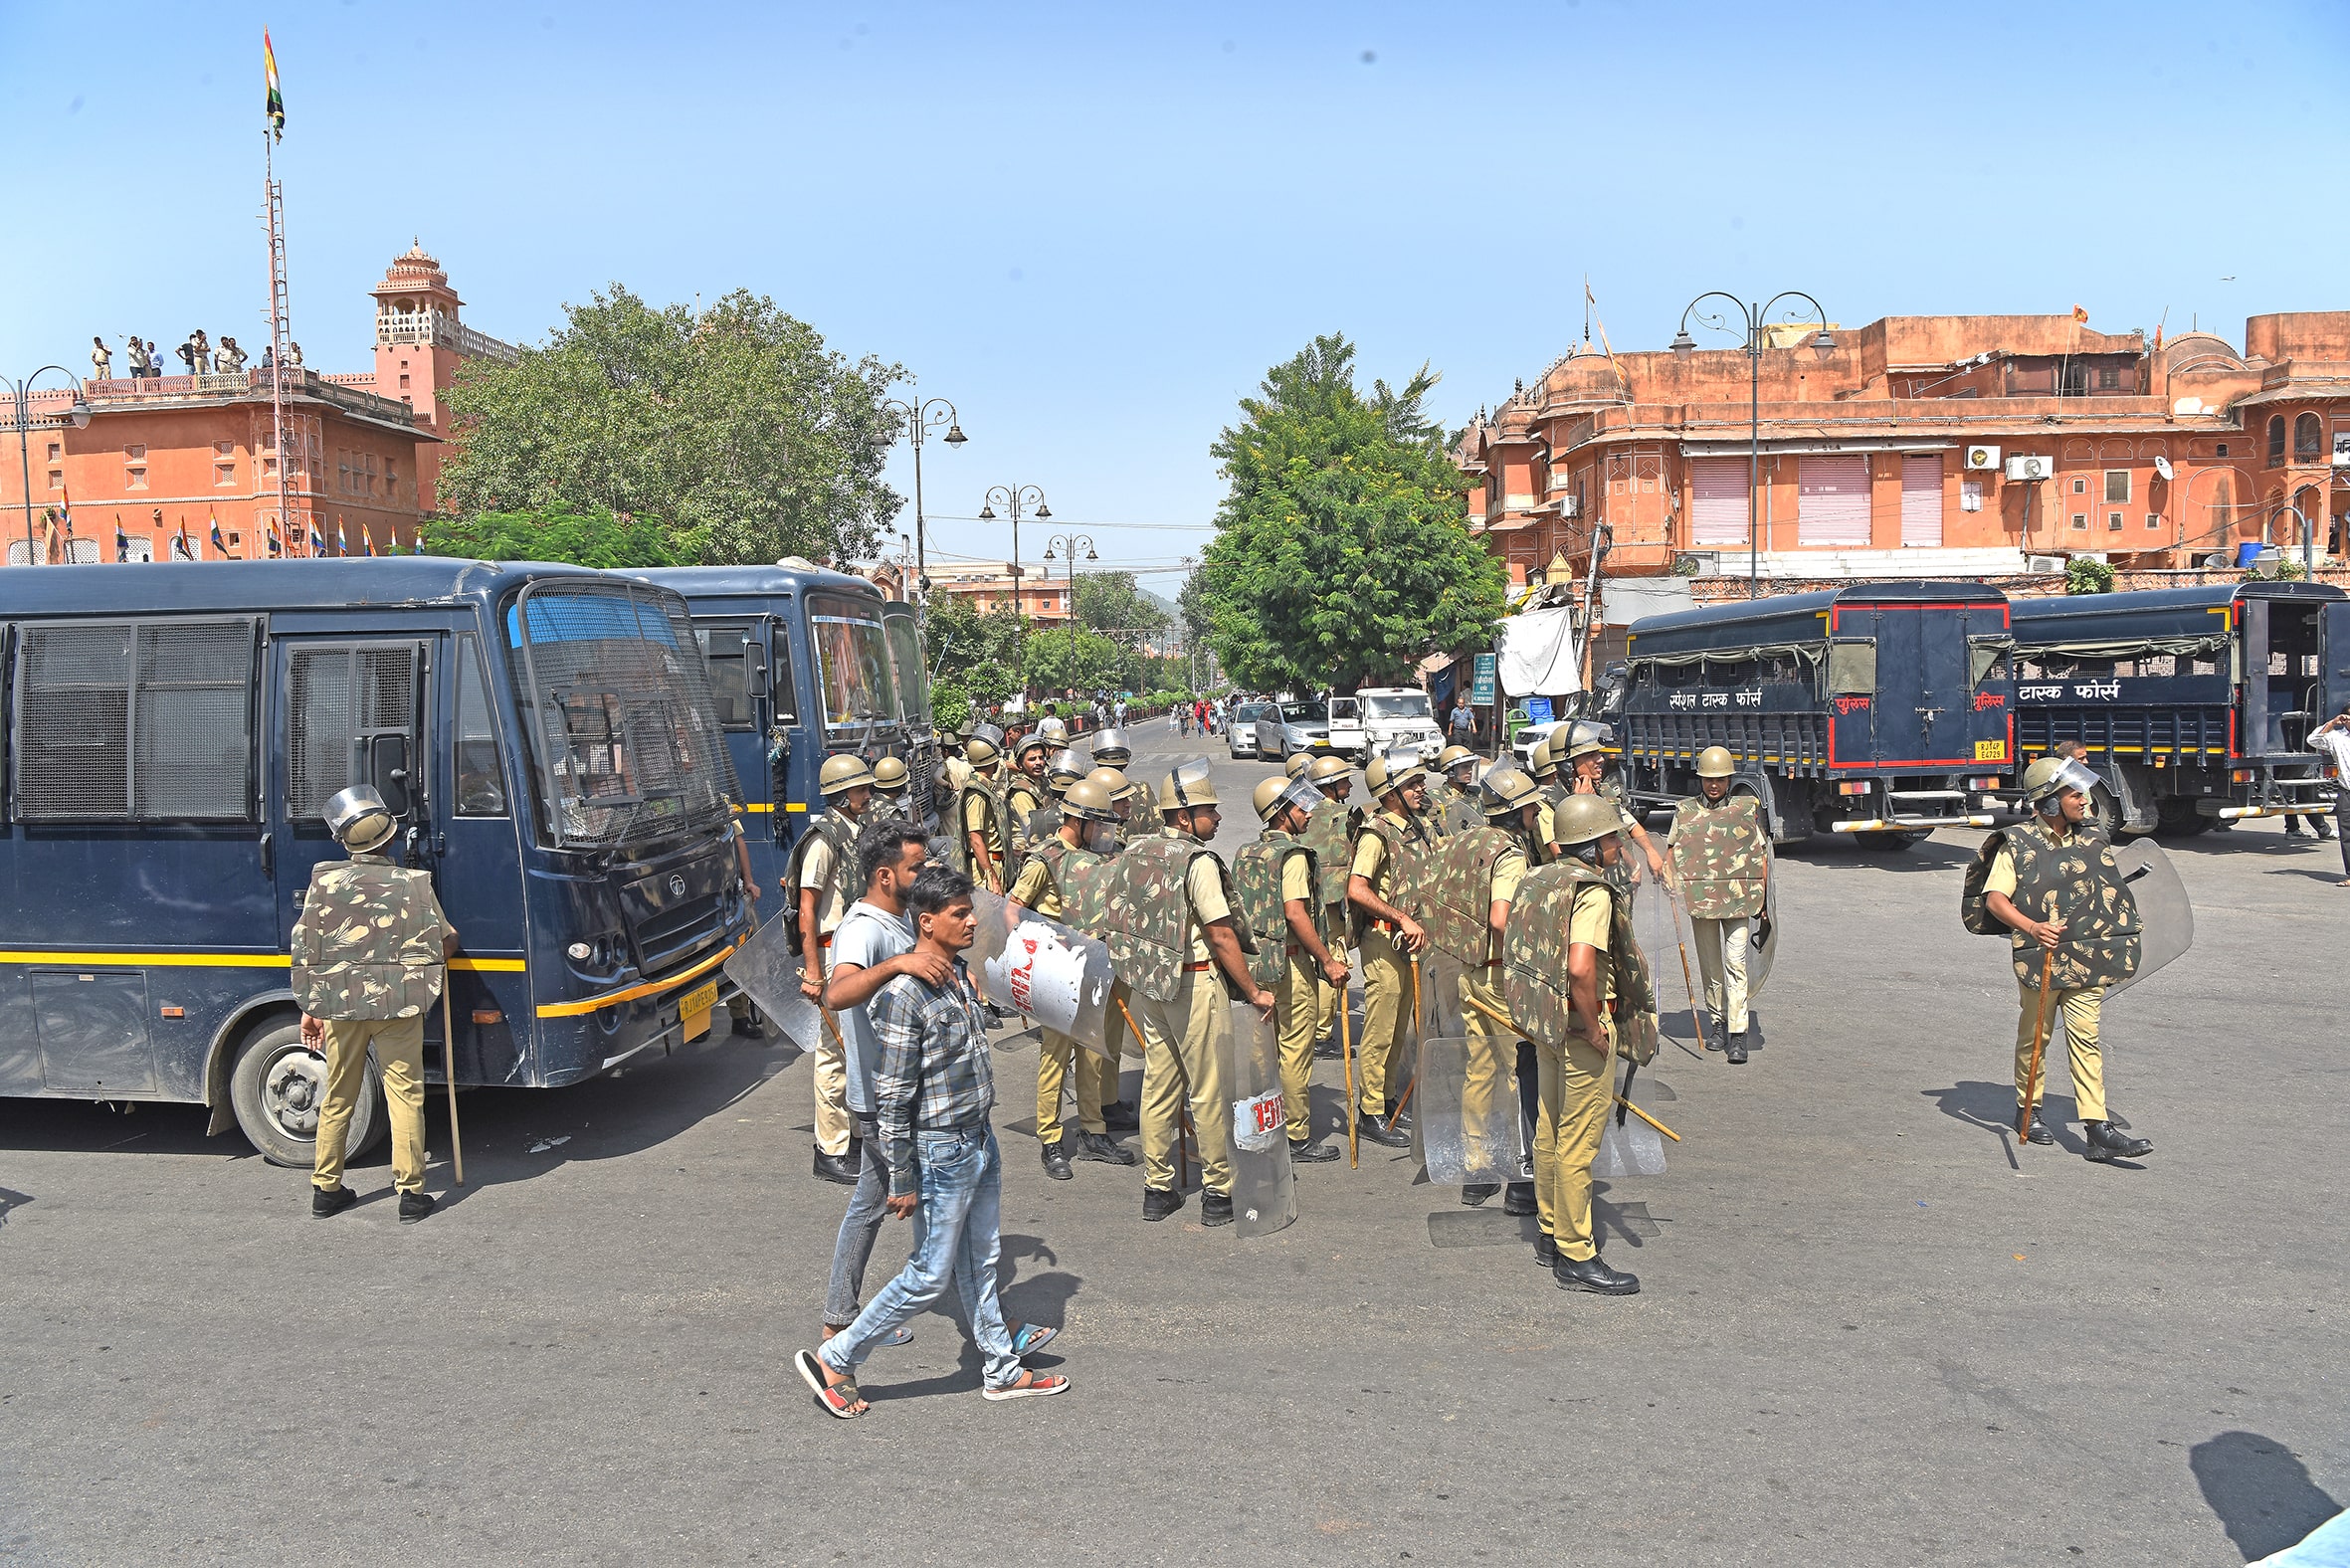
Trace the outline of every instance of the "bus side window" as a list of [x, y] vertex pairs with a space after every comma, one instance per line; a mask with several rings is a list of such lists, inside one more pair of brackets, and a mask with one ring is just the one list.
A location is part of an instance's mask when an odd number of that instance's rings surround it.
[[476, 640], [470, 633], [459, 636], [456, 654], [455, 762], [457, 815], [471, 817], [502, 817], [507, 809], [494, 721]]
[[722, 728], [730, 730], [746, 730], [754, 727], [754, 711], [750, 693], [749, 673], [743, 636], [739, 631], [724, 628], [697, 633], [703, 644], [714, 705]]
[[788, 625], [777, 623], [775, 634], [770, 640], [771, 648], [769, 683], [774, 724], [788, 728], [797, 724], [797, 690], [793, 671], [793, 635]]

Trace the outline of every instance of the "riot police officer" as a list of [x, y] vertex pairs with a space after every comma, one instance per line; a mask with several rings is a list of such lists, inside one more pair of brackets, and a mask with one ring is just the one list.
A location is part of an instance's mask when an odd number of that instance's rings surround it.
[[874, 779], [874, 795], [870, 810], [873, 814], [905, 817], [910, 810], [908, 768], [900, 758], [885, 756], [874, 761], [871, 771]]
[[1047, 800], [1027, 821], [1025, 837], [1030, 846], [1045, 846], [1060, 832], [1063, 820], [1061, 806], [1069, 787], [1084, 777], [1090, 770], [1087, 760], [1075, 750], [1064, 747], [1055, 753], [1046, 768], [1044, 778]]
[[977, 884], [999, 893], [1004, 891], [1012, 850], [1009, 809], [999, 777], [1002, 765], [1002, 731], [989, 723], [976, 726], [963, 749], [971, 772], [958, 795], [952, 841], [953, 864]]
[[1309, 1087], [1322, 985], [1344, 986], [1349, 972], [1345, 960], [1332, 952], [1319, 894], [1316, 856], [1300, 837], [1322, 795], [1306, 780], [1268, 778], [1257, 785], [1251, 801], [1265, 831], [1236, 857], [1235, 880], [1240, 910], [1255, 944], [1249, 967], [1258, 982], [1273, 990], [1284, 1119], [1292, 1161], [1319, 1162], [1337, 1158], [1338, 1150], [1313, 1141]]
[[[1564, 770], [1561, 782], [1573, 794], [1591, 794], [1609, 802], [1618, 812], [1621, 832], [1643, 853], [1651, 874], [1662, 880], [1665, 875], [1664, 860], [1637, 816], [1624, 807], [1622, 782], [1610, 776], [1606, 748], [1612, 737], [1606, 725], [1579, 719], [1565, 731], [1566, 738], [1555, 747]], [[1636, 869], [1627, 863], [1617, 873], [1627, 888], [1638, 881]]]
[[[1038, 730], [1031, 730], [1012, 746], [1012, 769], [1003, 779], [1005, 818], [1014, 862], [1023, 861], [1035, 842], [1030, 836], [1032, 822], [1046, 807], [1049, 788], [1047, 780], [1053, 749], [1050, 738]], [[1042, 836], [1048, 837], [1059, 828], [1057, 823]]]
[[1436, 771], [1440, 778], [1431, 785], [1428, 816], [1432, 830], [1440, 837], [1470, 830], [1484, 825], [1484, 814], [1475, 792], [1475, 774], [1481, 758], [1468, 746], [1456, 744], [1445, 747], [1437, 759]]
[[[1109, 727], [1098, 731], [1089, 751], [1094, 765], [1114, 767], [1122, 773], [1128, 772], [1132, 752], [1121, 727]], [[1138, 805], [1132, 814], [1129, 838], [1158, 832], [1160, 827], [1160, 805], [1147, 781], [1137, 777], [1130, 779], [1137, 792]]]
[[1709, 746], [1694, 759], [1700, 795], [1677, 803], [1667, 843], [1677, 888], [1687, 901], [1705, 1006], [1720, 1024], [1728, 1064], [1741, 1066], [1748, 1061], [1748, 1006], [1747, 963], [1750, 920], [1766, 911], [1770, 869], [1770, 840], [1754, 797], [1729, 795], [1736, 762], [1726, 747]]
[[[1334, 954], [1344, 966], [1351, 959], [1349, 907], [1346, 898], [1346, 886], [1361, 819], [1359, 811], [1347, 805], [1352, 787], [1352, 767], [1336, 755], [1315, 756], [1303, 776], [1324, 798], [1312, 808], [1302, 839], [1315, 856], [1324, 930], [1330, 933]], [[1337, 1057], [1342, 1045], [1337, 1028], [1339, 1008], [1348, 1005], [1348, 982], [1343, 976], [1333, 982], [1325, 978], [1317, 984], [1316, 1053], [1321, 1056]]]
[[[819, 787], [828, 809], [812, 821], [792, 849], [783, 882], [801, 957], [801, 992], [812, 1002], [820, 1002], [825, 983], [826, 954], [839, 923], [863, 892], [856, 876], [858, 839], [873, 796], [874, 774], [860, 757], [846, 753], [827, 758], [820, 771]], [[856, 1161], [851, 1157], [855, 1123], [848, 1104], [849, 1085], [843, 1046], [832, 1030], [822, 1030], [813, 1049], [815, 1175], [846, 1186], [857, 1182]]]
[[1408, 1009], [1413, 958], [1426, 946], [1426, 931], [1417, 918], [1392, 901], [1400, 893], [1402, 861], [1425, 850], [1431, 841], [1421, 814], [1426, 802], [1426, 769], [1416, 753], [1399, 751], [1374, 759], [1366, 771], [1366, 784], [1382, 809], [1363, 824], [1349, 869], [1347, 891], [1365, 979], [1365, 1014], [1359, 1054], [1361, 1136], [1390, 1147], [1408, 1147], [1411, 1141], [1398, 1110], [1396, 1076], [1415, 1023]]
[[426, 1156], [423, 1098], [423, 1018], [446, 984], [446, 965], [459, 943], [435, 896], [429, 872], [401, 868], [381, 852], [399, 827], [382, 796], [370, 786], [343, 789], [328, 802], [323, 820], [349, 859], [314, 865], [292, 937], [292, 984], [301, 1009], [301, 1039], [325, 1055], [325, 1086], [315, 1138], [312, 1215], [329, 1218], [357, 1201], [342, 1181], [348, 1126], [361, 1091], [371, 1046], [377, 1060], [392, 1129], [394, 1182], [399, 1194], [398, 1219], [409, 1224], [431, 1215], [436, 1204], [423, 1190]]

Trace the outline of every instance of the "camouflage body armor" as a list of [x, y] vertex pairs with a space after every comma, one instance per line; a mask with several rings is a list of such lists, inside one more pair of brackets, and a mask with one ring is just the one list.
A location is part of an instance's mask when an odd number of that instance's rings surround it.
[[1612, 899], [1608, 951], [1615, 994], [1602, 1002], [1616, 1020], [1617, 1054], [1644, 1065], [1654, 1058], [1658, 1041], [1655, 992], [1647, 961], [1633, 938], [1630, 902], [1598, 871], [1571, 857], [1528, 873], [1512, 904], [1503, 951], [1505, 1003], [1514, 1022], [1529, 1038], [1560, 1047], [1574, 1036], [1569, 970], [1571, 921], [1576, 894], [1587, 885], [1607, 886]]
[[[1129, 845], [1091, 877], [1077, 879], [1085, 888], [1086, 911], [1098, 922], [1086, 928], [1107, 946], [1117, 973], [1135, 990], [1159, 1003], [1176, 998], [1190, 954], [1185, 932], [1192, 916], [1185, 882], [1192, 862], [1204, 856], [1216, 864], [1219, 876], [1229, 879], [1222, 864], [1204, 844], [1186, 836], [1169, 834], [1145, 838]], [[1244, 951], [1253, 950], [1248, 931], [1240, 931]]]
[[[789, 922], [787, 948], [795, 954], [802, 952], [809, 933], [797, 929], [798, 891], [802, 866], [813, 843], [821, 839], [833, 850], [832, 885], [823, 892], [836, 897], [843, 912], [862, 895], [862, 889], [854, 885], [859, 826], [836, 810], [828, 810], [814, 819], [792, 848], [785, 868], [786, 904], [783, 917]], [[826, 899], [819, 896], [819, 914]]]
[[[1048, 803], [1041, 788], [1025, 775], [1017, 775], [1001, 786], [1006, 809], [1002, 819], [1009, 841], [1009, 861], [1018, 865], [1042, 842], [1042, 838], [1057, 835], [1061, 817], [1057, 806]], [[1048, 823], [1040, 837], [1036, 827], [1041, 817]], [[1007, 867], [1007, 880], [1015, 867]]]
[[1362, 824], [1355, 809], [1337, 801], [1326, 801], [1312, 810], [1300, 840], [1315, 857], [1317, 901], [1325, 909], [1345, 905], [1354, 839]]
[[1426, 856], [1419, 914], [1432, 943], [1474, 970], [1484, 968], [1493, 957], [1489, 918], [1494, 871], [1501, 859], [1518, 844], [1515, 836], [1503, 828], [1484, 826], [1447, 838]]
[[[1377, 835], [1386, 846], [1388, 874], [1385, 901], [1419, 919], [1425, 870], [1423, 862], [1432, 849], [1425, 825], [1418, 817], [1409, 818], [1402, 828], [1388, 820], [1384, 813], [1374, 813], [1365, 819], [1361, 831]], [[1356, 945], [1371, 924], [1371, 917], [1357, 905], [1348, 904]]]
[[1009, 808], [1001, 784], [974, 774], [964, 783], [957, 799], [950, 841], [954, 868], [982, 886], [987, 879], [986, 869], [972, 864], [966, 816], [968, 802], [975, 796], [987, 801], [989, 809], [989, 831], [984, 835], [998, 859], [998, 869], [1007, 887], [1016, 873], [1008, 830]]
[[429, 872], [399, 868], [383, 856], [360, 853], [348, 860], [315, 865], [292, 938], [292, 985], [303, 1013], [322, 1020], [374, 1020], [422, 1016], [437, 999], [443, 984], [442, 921], [432, 891]]
[[[2011, 901], [2019, 911], [2041, 921], [2061, 920], [2065, 928], [2055, 957], [2052, 982], [2059, 991], [2113, 985], [2135, 974], [2139, 963], [2142, 925], [2134, 897], [2124, 883], [2109, 844], [2099, 835], [2075, 833], [2061, 842], [2038, 821], [2027, 821], [2006, 832], [2005, 847], [2013, 857], [2018, 885]], [[2043, 949], [2023, 932], [2010, 930], [2015, 972], [2022, 983], [2037, 989], [2041, 982]], [[1996, 845], [1985, 844], [1985, 864], [1996, 857]]]
[[1687, 898], [1689, 914], [1694, 918], [1722, 920], [1751, 917], [1763, 912], [1768, 838], [1762, 826], [1758, 801], [1750, 796], [1732, 796], [1715, 806], [1699, 798], [1683, 799], [1675, 809], [1668, 846], [1668, 860]]
[[1075, 917], [1077, 900], [1072, 886], [1073, 882], [1085, 882], [1087, 870], [1103, 865], [1102, 858], [1086, 850], [1070, 846], [1057, 832], [1053, 836], [1040, 842], [1033, 857], [1043, 862], [1052, 878], [1052, 889], [1061, 906], [1056, 916], [1074, 928], [1089, 932], [1091, 928]]
[[[1233, 871], [1234, 907], [1255, 948], [1249, 963], [1251, 976], [1268, 989], [1278, 985], [1283, 978], [1292, 939], [1279, 889], [1282, 870], [1290, 856], [1304, 856], [1309, 889], [1318, 889], [1320, 882], [1316, 856], [1299, 837], [1267, 828], [1259, 839], [1239, 851]], [[1317, 904], [1312, 912], [1318, 930], [1323, 921], [1324, 909]]]

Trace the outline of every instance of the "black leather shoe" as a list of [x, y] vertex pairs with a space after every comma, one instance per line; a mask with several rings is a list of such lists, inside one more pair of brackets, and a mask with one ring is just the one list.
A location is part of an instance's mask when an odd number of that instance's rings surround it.
[[398, 1206], [398, 1221], [403, 1224], [416, 1223], [430, 1216], [436, 1210], [436, 1201], [422, 1190], [401, 1193]]
[[1289, 1156], [1292, 1164], [1334, 1161], [1339, 1157], [1339, 1151], [1333, 1146], [1311, 1142], [1303, 1143], [1292, 1141], [1289, 1145]]
[[1554, 1238], [1548, 1234], [1542, 1234], [1537, 1237], [1535, 1248], [1535, 1261], [1538, 1268], [1552, 1271], [1557, 1261], [1557, 1256]]
[[1539, 1210], [1533, 1182], [1528, 1181], [1514, 1181], [1506, 1184], [1502, 1213], [1514, 1217], [1525, 1217], [1535, 1215]]
[[855, 1186], [858, 1180], [858, 1167], [848, 1155], [829, 1155], [820, 1148], [814, 1151], [813, 1172], [820, 1179], [843, 1185]]
[[1312, 1054], [1316, 1060], [1338, 1060], [1343, 1054], [1343, 1044], [1332, 1037], [1316, 1042]]
[[357, 1202], [356, 1195], [346, 1187], [337, 1185], [334, 1189], [313, 1189], [311, 1214], [315, 1218], [327, 1218], [340, 1213]]
[[1480, 1206], [1501, 1190], [1501, 1183], [1471, 1183], [1465, 1184], [1462, 1190], [1462, 1201], [1464, 1205], [1473, 1207]]
[[1178, 1212], [1184, 1206], [1184, 1195], [1178, 1192], [1146, 1187], [1143, 1197], [1142, 1212], [1145, 1222], [1158, 1222]]
[[1613, 1270], [1599, 1257], [1578, 1261], [1559, 1255], [1552, 1265], [1553, 1279], [1561, 1288], [1610, 1295], [1627, 1295], [1638, 1293], [1641, 1284], [1635, 1275]]
[[1412, 1140], [1409, 1131], [1401, 1127], [1390, 1130], [1382, 1120], [1366, 1117], [1358, 1122], [1359, 1138], [1390, 1148], [1409, 1148]]
[[2045, 1146], [2054, 1144], [2055, 1137], [2053, 1132], [2036, 1112], [2032, 1117], [2027, 1129], [2026, 1140], [2032, 1144]]
[[1102, 1117], [1105, 1127], [1114, 1131], [1135, 1131], [1139, 1129], [1138, 1113], [1135, 1109], [1121, 1101], [1114, 1101], [1102, 1106]]
[[1407, 1130], [1413, 1126], [1412, 1116], [1408, 1109], [1400, 1106], [1396, 1100], [1390, 1099], [1387, 1103], [1385, 1120], [1399, 1130]]
[[[1137, 1163], [1137, 1155], [1113, 1142], [1105, 1134], [1080, 1132], [1073, 1158], [1096, 1161], [1122, 1166], [1131, 1166]], [[1065, 1138], [1063, 1146], [1065, 1153], [1070, 1149]]]
[[756, 1017], [747, 1017], [732, 1024], [733, 1034], [738, 1038], [750, 1040], [759, 1040], [765, 1038], [765, 1031]]
[[1234, 1220], [1233, 1202], [1229, 1195], [1204, 1190], [1202, 1198], [1202, 1208], [1201, 1219], [1203, 1226], [1216, 1227], [1231, 1224]]
[[2090, 1161], [2104, 1163], [2120, 1159], [2136, 1159], [2151, 1153], [2153, 1146], [2150, 1140], [2131, 1136], [2117, 1128], [2109, 1121], [2084, 1122], [2087, 1144], [2084, 1156]]
[[1045, 1171], [1050, 1178], [1061, 1181], [1068, 1181], [1075, 1177], [1063, 1143], [1057, 1143], [1042, 1145], [1042, 1158]]

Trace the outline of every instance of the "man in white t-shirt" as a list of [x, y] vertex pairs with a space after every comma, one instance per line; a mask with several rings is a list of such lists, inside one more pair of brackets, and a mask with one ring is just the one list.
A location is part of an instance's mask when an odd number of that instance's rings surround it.
[[881, 1054], [865, 1005], [894, 976], [911, 972], [935, 987], [946, 983], [950, 967], [945, 961], [915, 952], [913, 934], [903, 915], [903, 896], [926, 860], [926, 834], [899, 819], [885, 819], [862, 834], [857, 857], [865, 890], [835, 930], [822, 1006], [836, 1012], [844, 1040], [848, 1105], [858, 1134], [855, 1146], [861, 1150], [855, 1190], [839, 1233], [827, 1296], [823, 1334], [828, 1339], [859, 1316], [864, 1273], [886, 1211], [890, 1172], [875, 1124], [877, 1105], [873, 1081]]
[[2334, 812], [2337, 839], [2343, 857], [2344, 875], [2338, 885], [2350, 887], [2350, 704], [2345, 704], [2344, 710], [2310, 733], [2306, 742], [2307, 748], [2326, 756], [2332, 773], [2335, 791]]

